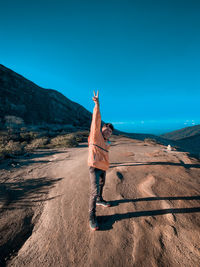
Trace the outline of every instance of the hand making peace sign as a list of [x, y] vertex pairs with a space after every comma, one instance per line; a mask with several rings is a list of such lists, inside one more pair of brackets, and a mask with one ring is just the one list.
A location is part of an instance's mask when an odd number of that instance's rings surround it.
[[94, 95], [94, 97], [92, 98], [95, 103], [95, 104], [99, 104], [99, 91], [97, 91], [97, 95], [96, 96], [95, 91], [93, 91]]

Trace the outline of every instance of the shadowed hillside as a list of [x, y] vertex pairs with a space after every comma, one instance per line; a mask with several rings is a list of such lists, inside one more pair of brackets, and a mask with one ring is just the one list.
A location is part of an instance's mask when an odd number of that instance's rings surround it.
[[160, 136], [167, 139], [176, 140], [177, 140], [188, 137], [200, 134], [200, 125], [194, 125], [196, 126], [187, 127], [179, 130], [173, 131], [162, 135]]
[[169, 139], [169, 141], [173, 141], [176, 142], [177, 146], [178, 146], [194, 155], [198, 157], [200, 157], [200, 125], [194, 125], [196, 126], [188, 127], [162, 135], [159, 137]]
[[26, 125], [59, 124], [64, 125], [83, 127], [89, 128], [91, 119], [91, 113], [80, 105], [74, 102], [55, 90], [49, 89], [43, 89], [27, 79], [2, 65], [0, 65], [0, 117], [1, 127], [17, 125], [21, 126], [25, 124]]

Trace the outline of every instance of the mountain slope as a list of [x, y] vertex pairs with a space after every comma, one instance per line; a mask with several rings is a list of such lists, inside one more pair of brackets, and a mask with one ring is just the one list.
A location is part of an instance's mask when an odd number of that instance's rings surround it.
[[188, 151], [192, 152], [198, 155], [199, 157], [200, 155], [200, 134], [196, 135], [180, 139], [181, 140], [177, 140], [177, 144], [181, 147], [187, 150]]
[[168, 139], [174, 140], [178, 140], [184, 138], [196, 135], [196, 134], [200, 134], [200, 125], [196, 125], [194, 126], [188, 127], [178, 130], [171, 132], [161, 135], [161, 137]]
[[66, 97], [60, 93], [55, 90], [49, 89], [43, 89], [27, 79], [2, 65], [0, 65], [0, 118], [1, 126], [8, 123], [8, 116], [13, 116], [18, 117], [18, 121], [22, 120], [26, 125], [53, 124], [67, 124], [75, 126], [84, 127], [89, 127], [91, 122], [92, 117], [90, 112], [80, 105], [70, 100]]

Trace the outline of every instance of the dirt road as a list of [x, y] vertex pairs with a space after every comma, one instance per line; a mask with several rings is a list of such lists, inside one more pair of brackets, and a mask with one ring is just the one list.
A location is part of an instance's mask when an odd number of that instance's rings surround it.
[[[87, 148], [83, 145], [77, 148], [66, 149], [57, 153], [48, 154], [21, 168], [21, 175], [27, 175], [27, 182], [31, 179], [41, 179], [45, 177], [46, 184], [40, 189], [27, 192], [26, 196], [17, 199], [15, 203], [11, 203], [6, 207], [13, 207], [13, 212], [26, 203], [32, 205], [34, 200], [39, 203], [35, 209], [31, 219], [33, 223], [28, 238], [16, 255], [7, 262], [7, 266], [117, 266], [197, 266], [200, 261], [200, 188], [199, 184], [200, 170], [199, 161], [189, 158], [187, 153], [173, 151], [167, 152], [165, 147], [160, 145], [147, 145], [143, 142], [122, 137], [113, 137], [110, 158], [111, 165], [107, 173], [106, 184], [104, 192], [104, 198], [110, 201], [113, 206], [109, 208], [97, 207], [97, 216], [100, 227], [100, 231], [92, 232], [89, 227], [88, 216], [89, 184], [89, 176], [87, 164]], [[39, 199], [37, 194], [42, 195]]]

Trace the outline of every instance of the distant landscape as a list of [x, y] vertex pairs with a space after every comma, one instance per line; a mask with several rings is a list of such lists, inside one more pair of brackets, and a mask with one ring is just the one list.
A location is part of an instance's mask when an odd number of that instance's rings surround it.
[[116, 128], [111, 138], [111, 148], [110, 167], [107, 173], [108, 181], [105, 190], [105, 197], [110, 201], [111, 206], [108, 210], [99, 208], [97, 218], [101, 228], [96, 235], [89, 230], [88, 219], [88, 199], [89, 185], [87, 160], [88, 152], [88, 139], [92, 114], [82, 106], [70, 100], [56, 90], [42, 88], [4, 66], [0, 65], [0, 222], [0, 263], [2, 267], [21, 266], [126, 266], [197, 266], [199, 259], [198, 241], [199, 225], [199, 187], [200, 125], [184, 128], [161, 135], [157, 135], [149, 133], [125, 132]]
[[197, 120], [169, 119], [164, 119], [163, 117], [163, 120], [143, 120], [137, 121], [139, 120], [134, 120], [131, 122], [114, 122], [115, 127], [120, 130], [125, 132], [132, 133], [132, 132], [139, 133], [147, 133], [157, 135], [162, 135], [168, 133], [188, 127], [192, 127], [200, 124], [200, 120], [196, 119]]
[[[11, 154], [22, 154], [33, 149], [42, 148], [48, 148], [58, 146], [78, 146], [77, 140], [86, 140], [89, 134], [89, 130], [92, 117], [92, 114], [82, 106], [72, 101], [57, 91], [50, 89], [43, 89], [27, 79], [2, 65], [0, 65], [0, 127], [1, 133], [0, 146], [0, 158], [8, 157]], [[199, 158], [200, 152], [200, 125], [196, 125], [180, 129], [176, 131], [168, 132], [161, 135], [155, 135], [148, 131], [155, 123], [153, 121], [151, 126], [149, 121], [147, 128], [144, 127], [145, 122], [143, 121], [137, 124], [141, 132], [127, 132], [118, 130], [122, 124], [118, 123], [113, 125], [116, 127], [115, 134], [121, 134], [141, 140], [150, 139], [161, 143], [165, 145], [170, 144], [175, 147], [190, 152]], [[167, 125], [163, 128], [167, 129]]]
[[1, 1], [0, 12], [1, 27], [0, 58], [0, 267], [200, 267], [200, 111], [199, 107], [200, 91], [200, 1], [195, 0], [139, 1], [134, 0], [120, 1], [76, 1], [23, 0], [19, 1]]

